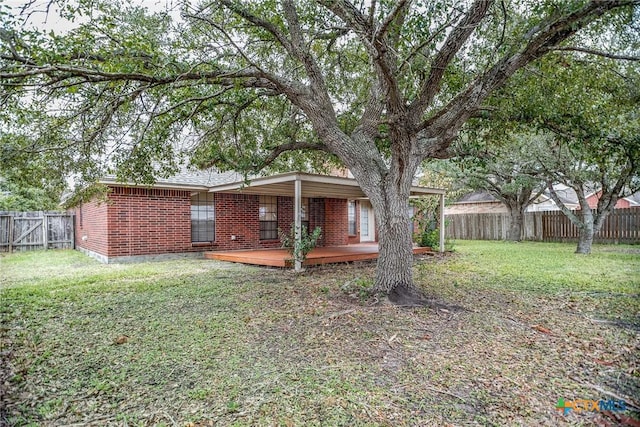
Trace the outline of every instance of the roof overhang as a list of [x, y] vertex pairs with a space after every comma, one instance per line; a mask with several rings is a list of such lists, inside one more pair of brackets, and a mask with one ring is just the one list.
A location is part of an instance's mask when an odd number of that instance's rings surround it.
[[142, 188], [166, 189], [171, 190], [198, 191], [208, 191], [211, 187], [200, 185], [189, 184], [171, 183], [159, 181], [153, 184], [139, 184], [127, 182], [120, 182], [113, 178], [101, 178], [98, 182], [105, 185], [110, 186]]
[[[295, 196], [295, 181], [301, 181], [302, 197], [314, 198], [318, 197], [344, 199], [366, 199], [367, 197], [355, 179], [297, 172], [292, 172], [257, 178], [246, 181], [241, 181], [209, 187], [209, 192], [262, 195]], [[429, 195], [444, 195], [446, 191], [442, 189], [411, 186], [410, 197], [419, 197]]]

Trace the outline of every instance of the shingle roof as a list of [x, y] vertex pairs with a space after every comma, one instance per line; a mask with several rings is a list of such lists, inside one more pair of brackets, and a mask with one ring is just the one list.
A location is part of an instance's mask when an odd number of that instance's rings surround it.
[[208, 187], [218, 185], [227, 184], [244, 180], [242, 174], [233, 171], [225, 172], [219, 172], [211, 170], [185, 170], [171, 177], [158, 179], [157, 183], [166, 184], [189, 185], [204, 186]]
[[[242, 174], [235, 172], [220, 172], [213, 170], [203, 171], [186, 169], [168, 178], [159, 178], [151, 187], [157, 188], [180, 189], [194, 191], [213, 191], [218, 192], [241, 191], [247, 194], [293, 194], [294, 188], [294, 180], [305, 181], [303, 192], [307, 192], [307, 197], [324, 197], [328, 195], [332, 197], [345, 196], [349, 198], [359, 198], [366, 197], [354, 178], [298, 172], [290, 172], [268, 175], [254, 175], [246, 177]], [[441, 189], [413, 186], [411, 190], [411, 196], [417, 196], [427, 194], [444, 194], [445, 190]], [[141, 187], [147, 185], [124, 182], [118, 182], [114, 176], [107, 176], [100, 181], [104, 184], [115, 186], [120, 185]]]
[[[233, 171], [221, 172], [214, 170], [201, 170], [183, 169], [182, 171], [168, 178], [158, 178], [152, 186], [161, 187], [209, 187], [233, 183], [243, 181], [244, 177], [242, 174]], [[123, 184], [132, 184], [130, 183], [116, 181], [116, 175], [107, 175], [101, 180], [103, 183], [114, 184], [122, 183]]]
[[[554, 189], [559, 199], [566, 205], [579, 205], [578, 197], [575, 191], [571, 188], [563, 184], [554, 184]], [[545, 188], [543, 195], [548, 198], [551, 198], [549, 190]]]
[[462, 196], [462, 197], [454, 203], [472, 203], [493, 202], [498, 202], [499, 200], [489, 193], [485, 191], [479, 190]]

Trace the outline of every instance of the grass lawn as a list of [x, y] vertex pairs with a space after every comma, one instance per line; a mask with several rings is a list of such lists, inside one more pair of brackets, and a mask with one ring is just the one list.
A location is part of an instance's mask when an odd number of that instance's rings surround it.
[[[452, 256], [420, 258], [415, 267], [416, 282], [438, 303], [437, 308], [401, 308], [367, 298], [364, 291], [371, 285], [376, 265], [368, 263], [313, 268], [300, 275], [284, 270], [250, 267], [207, 260], [189, 260], [106, 266], [73, 251], [53, 251], [0, 256], [0, 425], [140, 425], [193, 426], [226, 425], [302, 426], [375, 425], [388, 426], [547, 425], [634, 425], [627, 417], [640, 418], [640, 246], [595, 246], [592, 256], [574, 255], [574, 244], [482, 242], [459, 241]], [[625, 400], [626, 412], [559, 411], [555, 407], [559, 399]]]

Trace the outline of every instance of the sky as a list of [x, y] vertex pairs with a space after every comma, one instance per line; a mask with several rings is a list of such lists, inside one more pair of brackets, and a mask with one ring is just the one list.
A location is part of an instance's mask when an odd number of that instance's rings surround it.
[[[52, 30], [56, 33], [65, 33], [76, 26], [83, 21], [82, 19], [71, 22], [60, 17], [59, 14], [59, 8], [55, 0], [0, 0], [0, 7], [8, 6], [14, 15], [20, 14], [22, 9], [25, 5], [29, 5], [30, 14], [24, 16], [28, 16], [27, 25], [42, 30], [48, 31]], [[169, 9], [173, 9], [178, 0], [130, 0], [129, 4], [136, 4], [146, 6], [148, 9], [157, 11]]]
[[22, 12], [22, 8], [26, 5], [32, 4], [29, 8], [29, 14], [25, 15], [25, 20], [28, 15], [27, 25], [42, 30], [53, 30], [56, 32], [65, 32], [77, 25], [61, 18], [58, 13], [58, 5], [52, 4], [47, 14], [47, 7], [51, 1], [45, 0], [34, 0], [30, 1], [20, 0], [0, 0], [0, 5], [10, 6], [11, 12], [16, 16]]

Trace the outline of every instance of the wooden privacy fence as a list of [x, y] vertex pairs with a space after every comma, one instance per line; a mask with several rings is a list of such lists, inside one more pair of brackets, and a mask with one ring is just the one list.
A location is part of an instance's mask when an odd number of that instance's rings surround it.
[[36, 211], [38, 212], [0, 212], [0, 252], [9, 252], [42, 249], [65, 249], [74, 248], [74, 236], [73, 215], [65, 213]]
[[[510, 219], [508, 213], [483, 213], [481, 214], [459, 214], [446, 216], [447, 225], [446, 236], [453, 239], [484, 240], [506, 240]], [[547, 211], [545, 212], [534, 212], [525, 214], [523, 224], [523, 240], [570, 242], [577, 241], [579, 236], [578, 230], [561, 211]], [[609, 214], [600, 231], [595, 236], [594, 241], [601, 243], [640, 243], [640, 207], [623, 209], [616, 209]]]

